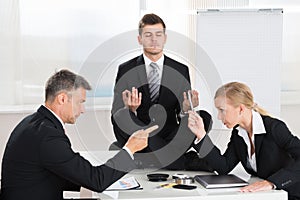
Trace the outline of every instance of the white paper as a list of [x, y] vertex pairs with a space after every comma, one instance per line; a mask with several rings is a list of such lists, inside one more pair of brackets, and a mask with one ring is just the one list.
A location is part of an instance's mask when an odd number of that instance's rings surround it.
[[140, 185], [134, 177], [125, 177], [127, 178], [123, 178], [117, 181], [111, 185], [111, 186], [106, 189], [106, 191], [117, 190], [124, 190], [137, 189], [141, 189], [140, 186]]

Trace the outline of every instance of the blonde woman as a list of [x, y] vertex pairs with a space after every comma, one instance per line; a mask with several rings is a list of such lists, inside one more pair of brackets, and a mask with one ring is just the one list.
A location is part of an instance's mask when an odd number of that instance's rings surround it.
[[289, 200], [300, 199], [300, 140], [290, 132], [285, 123], [268, 115], [269, 114], [254, 102], [252, 93], [248, 86], [242, 83], [236, 82], [231, 82], [224, 85], [217, 90], [214, 99], [215, 106], [218, 111], [218, 119], [221, 120], [226, 127], [232, 129], [232, 134], [225, 153], [222, 155], [219, 149], [211, 141], [204, 128], [201, 117], [195, 112], [189, 112], [188, 128], [196, 135], [199, 141], [198, 150], [205, 145], [212, 145], [212, 150], [207, 153], [203, 158], [219, 174], [227, 174], [240, 162], [249, 174], [260, 177], [262, 180], [241, 188], [241, 192], [253, 192], [265, 190], [280, 189], [286, 190], [289, 196]]

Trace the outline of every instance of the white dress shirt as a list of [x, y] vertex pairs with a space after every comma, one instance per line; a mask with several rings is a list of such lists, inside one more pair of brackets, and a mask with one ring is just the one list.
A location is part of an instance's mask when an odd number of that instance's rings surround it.
[[[252, 111], [252, 127], [253, 133], [251, 139], [255, 147], [255, 145], [254, 136], [260, 134], [266, 134], [266, 131], [263, 122], [262, 118], [258, 112]], [[238, 135], [242, 137], [244, 140], [247, 146], [248, 153], [248, 157], [247, 159], [250, 166], [256, 173], [257, 171], [256, 159], [255, 152], [251, 157], [251, 144], [249, 139], [248, 134], [246, 130], [240, 127], [238, 127]]]
[[[162, 55], [160, 59], [155, 62], [158, 66], [158, 67], [157, 71], [158, 69], [160, 84], [161, 82], [163, 69], [164, 59], [164, 55]], [[144, 53], [143, 55], [145, 63], [147, 77], [148, 77], [150, 72], [151, 72], [152, 68], [151, 66], [150, 68], [150, 64], [154, 61], [151, 61]]]

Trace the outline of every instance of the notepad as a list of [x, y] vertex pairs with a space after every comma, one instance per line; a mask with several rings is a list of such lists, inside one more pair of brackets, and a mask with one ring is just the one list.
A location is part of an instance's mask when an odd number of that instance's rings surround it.
[[142, 189], [142, 188], [138, 182], [134, 177], [125, 177], [127, 178], [122, 178], [114, 183], [109, 187], [105, 190], [108, 191], [112, 191], [127, 190], [138, 189], [138, 190]]
[[197, 175], [193, 178], [204, 187], [208, 189], [213, 188], [218, 188], [235, 187], [239, 187], [248, 185], [248, 182], [247, 182], [236, 176], [232, 174], [228, 174], [230, 175]]

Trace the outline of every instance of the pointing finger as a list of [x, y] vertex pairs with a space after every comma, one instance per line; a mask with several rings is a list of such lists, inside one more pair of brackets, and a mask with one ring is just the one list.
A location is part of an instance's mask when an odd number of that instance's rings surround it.
[[152, 126], [146, 129], [145, 132], [148, 134], [152, 132], [157, 129], [158, 129], [158, 125], [153, 125], [155, 126]]

